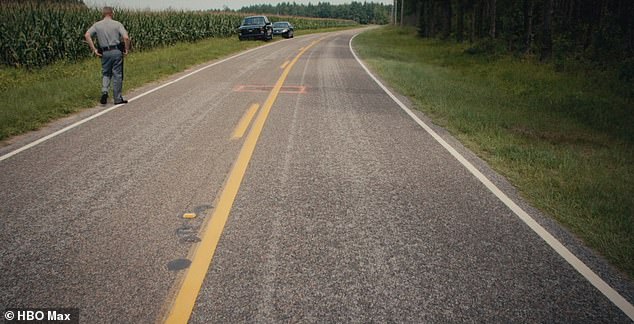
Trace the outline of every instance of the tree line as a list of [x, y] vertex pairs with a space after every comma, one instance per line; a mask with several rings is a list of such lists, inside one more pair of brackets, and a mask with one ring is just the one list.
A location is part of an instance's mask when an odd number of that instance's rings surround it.
[[295, 16], [299, 16], [319, 18], [330, 18], [354, 20], [361, 24], [385, 24], [389, 23], [391, 6], [372, 2], [358, 2], [354, 1], [348, 4], [333, 5], [328, 2], [319, 2], [315, 4], [310, 3], [306, 5], [293, 2], [283, 2], [276, 5], [264, 4], [245, 6], [237, 11], [247, 13], [256, 13]]
[[[434, 37], [445, 39], [453, 38], [458, 42], [468, 41], [501, 48], [518, 53], [538, 55], [542, 61], [564, 56], [588, 59], [594, 62], [605, 63], [617, 61], [626, 61], [631, 63], [634, 50], [634, 0], [397, 0], [397, 13], [402, 9], [410, 20], [403, 20], [404, 24], [417, 25], [420, 36], [427, 38]], [[394, 17], [400, 23], [398, 14]]]

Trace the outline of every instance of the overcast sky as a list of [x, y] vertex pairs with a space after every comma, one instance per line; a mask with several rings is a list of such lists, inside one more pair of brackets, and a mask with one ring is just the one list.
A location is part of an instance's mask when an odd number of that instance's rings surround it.
[[[264, 0], [260, 1], [246, 0], [83, 0], [87, 5], [100, 7], [105, 5], [130, 8], [148, 8], [157, 10], [170, 8], [177, 9], [202, 10], [209, 9], [222, 9], [225, 5], [231, 9], [238, 9], [244, 6], [256, 4], [269, 3], [274, 5], [284, 1]], [[295, 2], [306, 4], [310, 2], [316, 4], [319, 2], [329, 2], [333, 4], [349, 3], [353, 0], [295, 0]], [[393, 0], [369, 0], [368, 2], [391, 4]], [[293, 0], [288, 0], [285, 2], [293, 2]], [[358, 2], [363, 2], [363, 0], [355, 0]]]

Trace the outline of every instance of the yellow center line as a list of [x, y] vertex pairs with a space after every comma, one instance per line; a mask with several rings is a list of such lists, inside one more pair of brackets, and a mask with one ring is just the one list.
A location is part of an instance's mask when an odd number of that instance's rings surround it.
[[259, 108], [259, 104], [255, 104], [251, 105], [249, 109], [245, 113], [235, 128], [231, 138], [232, 140], [242, 138], [252, 120], [256, 113]]
[[259, 113], [244, 143], [231, 171], [217, 203], [216, 207], [209, 221], [201, 234], [202, 238], [193, 255], [192, 262], [183, 279], [182, 283], [170, 308], [166, 323], [187, 323], [190, 317], [202, 284], [209, 268], [218, 243], [230, 213], [232, 206], [264, 125], [271, 109], [292, 67], [306, 51], [322, 39], [320, 39], [305, 47], [290, 63], [282, 73]]
[[284, 62], [283, 65], [280, 66], [281, 69], [283, 69], [291, 62], [289, 61], [288, 60]]

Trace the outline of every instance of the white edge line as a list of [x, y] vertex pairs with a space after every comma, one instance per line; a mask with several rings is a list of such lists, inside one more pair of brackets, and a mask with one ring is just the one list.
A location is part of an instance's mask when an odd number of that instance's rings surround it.
[[[23, 146], [4, 155], [0, 156], [0, 161], [5, 160], [23, 151], [27, 150], [61, 134], [66, 132], [78, 126], [107, 113], [124, 105], [123, 104], [119, 104], [76, 122], [62, 129], [48, 135]], [[130, 102], [134, 101], [154, 92], [180, 81], [204, 70], [214, 66], [225, 62], [259, 49], [261, 49], [278, 43], [276, 42], [256, 47], [239, 53], [235, 55], [210, 64], [189, 73], [176, 79], [159, 86], [134, 97], [128, 100]]]
[[372, 74], [368, 68], [361, 61], [352, 48], [352, 41], [359, 34], [355, 34], [349, 41], [349, 47], [351, 52], [357, 61], [366, 72], [384, 91], [389, 96], [420, 126], [426, 131], [484, 185], [552, 248], [596, 288], [621, 310], [632, 320], [634, 320], [634, 306], [623, 297], [614, 289], [610, 286], [544, 228], [539, 224], [526, 212], [513, 201], [441, 137], [437, 133], [421, 120]]

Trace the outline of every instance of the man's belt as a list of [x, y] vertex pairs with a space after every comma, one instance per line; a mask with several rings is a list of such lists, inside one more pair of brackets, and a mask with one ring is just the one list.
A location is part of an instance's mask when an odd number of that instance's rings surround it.
[[114, 46], [102, 47], [101, 46], [101, 51], [103, 52], [111, 50], [119, 49], [119, 45], [112, 45]]

